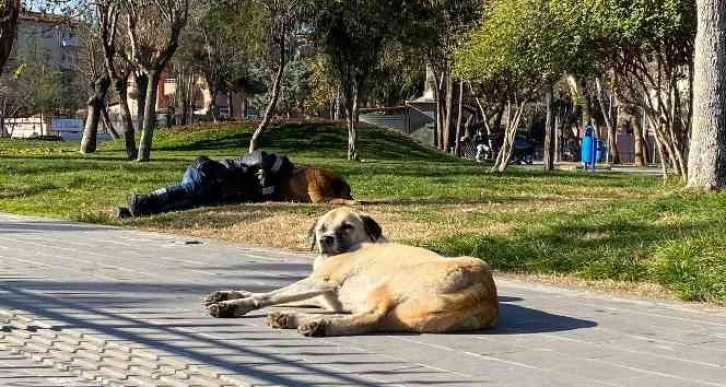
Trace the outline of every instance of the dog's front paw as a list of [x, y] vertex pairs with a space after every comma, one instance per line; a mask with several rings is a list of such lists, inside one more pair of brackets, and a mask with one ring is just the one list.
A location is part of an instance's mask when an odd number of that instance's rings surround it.
[[209, 312], [210, 316], [217, 318], [231, 318], [235, 317], [235, 309], [233, 306], [223, 302], [215, 303], [216, 304], [207, 305]]
[[207, 306], [210, 316], [218, 318], [227, 318], [242, 317], [250, 311], [257, 308], [251, 303], [235, 301], [225, 301], [223, 302], [216, 303]]
[[327, 329], [329, 322], [323, 319], [319, 319], [313, 320], [300, 325], [297, 328], [299, 333], [307, 337], [323, 337], [327, 335]]
[[280, 329], [293, 329], [297, 327], [296, 320], [294, 314], [289, 313], [277, 312], [273, 312], [268, 314], [267, 319], [267, 325], [270, 327]]
[[221, 302], [229, 299], [229, 292], [225, 291], [216, 291], [211, 293], [206, 296], [205, 297], [202, 302], [202, 305], [207, 306]]
[[239, 299], [248, 297], [253, 294], [249, 292], [239, 291], [216, 291], [206, 295], [202, 302], [202, 305], [207, 306], [225, 301], [235, 299]]

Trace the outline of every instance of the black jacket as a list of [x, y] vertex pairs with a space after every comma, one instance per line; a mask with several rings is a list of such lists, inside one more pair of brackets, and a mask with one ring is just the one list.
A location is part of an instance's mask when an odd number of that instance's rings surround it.
[[278, 199], [279, 184], [291, 177], [294, 166], [287, 157], [260, 151], [255, 151], [238, 158], [226, 159], [219, 163], [225, 168], [224, 187], [223, 192], [228, 196], [247, 196], [244, 200], [253, 201]]

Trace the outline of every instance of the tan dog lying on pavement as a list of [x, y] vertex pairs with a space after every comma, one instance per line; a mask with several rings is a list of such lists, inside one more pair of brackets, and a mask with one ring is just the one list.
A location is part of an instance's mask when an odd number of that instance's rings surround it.
[[[313, 263], [313, 271], [320, 267], [330, 256], [336, 255], [355, 250], [363, 243], [385, 243], [389, 241], [382, 234], [382, 230], [379, 224], [368, 215], [348, 208], [338, 208], [328, 212], [311, 225], [307, 233], [307, 238], [311, 245], [311, 250], [316, 249], [317, 255]], [[330, 310], [334, 310], [334, 306], [330, 305], [326, 297], [320, 296], [297, 302], [288, 302], [280, 306], [291, 307], [319, 307]], [[203, 303], [209, 305], [223, 301], [245, 297], [246, 292], [232, 291], [217, 291], [206, 297]], [[336, 235], [336, 230], [344, 231]]]
[[284, 288], [267, 293], [253, 293], [228, 291], [211, 293], [204, 302], [213, 317], [240, 317], [255, 309], [323, 296], [334, 315], [321, 315], [286, 312], [276, 312], [268, 315], [268, 324], [275, 328], [296, 328], [305, 336], [329, 336], [359, 334], [376, 331], [446, 332], [483, 329], [494, 326], [498, 318], [498, 303], [496, 289], [489, 266], [481, 260], [473, 257], [445, 258], [429, 250], [392, 243], [349, 243], [368, 233], [365, 229], [365, 216], [345, 208], [334, 210], [323, 216], [316, 225], [316, 242], [322, 255], [331, 255], [326, 259], [322, 260], [308, 277]]

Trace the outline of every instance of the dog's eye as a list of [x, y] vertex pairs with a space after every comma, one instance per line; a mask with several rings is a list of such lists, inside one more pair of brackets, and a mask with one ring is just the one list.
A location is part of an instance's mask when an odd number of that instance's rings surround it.
[[349, 231], [353, 229], [353, 226], [351, 224], [347, 223], [343, 223], [340, 228], [341, 231]]

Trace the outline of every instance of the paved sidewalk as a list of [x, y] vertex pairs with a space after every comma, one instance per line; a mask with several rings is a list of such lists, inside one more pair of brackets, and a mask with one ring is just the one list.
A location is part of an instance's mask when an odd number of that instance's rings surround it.
[[206, 316], [199, 302], [206, 292], [233, 287], [256, 291], [282, 286], [306, 275], [312, 262], [309, 255], [253, 248], [186, 237], [0, 215], [0, 386], [118, 386], [375, 385], [436, 386], [465, 385], [506, 386], [726, 386], [726, 311], [638, 300], [631, 300], [498, 279], [502, 305], [502, 320], [497, 330], [447, 335], [396, 334], [314, 339], [301, 337], [294, 331], [269, 329], [264, 323], [265, 311], [254, 312], [247, 318], [218, 320]]

